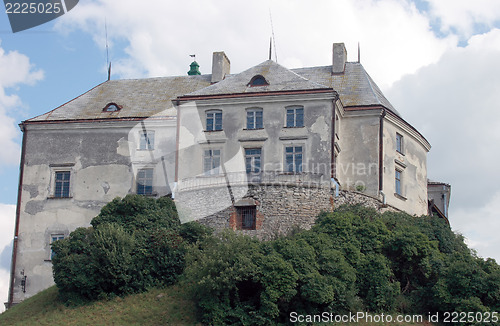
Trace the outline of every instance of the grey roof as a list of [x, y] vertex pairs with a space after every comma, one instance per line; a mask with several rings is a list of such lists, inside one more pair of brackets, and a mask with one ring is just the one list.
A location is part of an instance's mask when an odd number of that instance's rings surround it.
[[[77, 120], [86, 119], [127, 118], [136, 118], [149, 117], [159, 113], [173, 106], [171, 100], [186, 93], [209, 86], [211, 79], [211, 75], [199, 75], [195, 76], [186, 76], [153, 78], [122, 80], [111, 80], [103, 83], [74, 99], [49, 112], [27, 121]], [[123, 108], [116, 112], [103, 112], [104, 107], [110, 103], [115, 103]]]
[[[264, 62], [240, 73], [228, 76], [223, 80], [208, 87], [186, 94], [186, 96], [202, 96], [224, 94], [231, 94], [254, 93], [282, 91], [308, 90], [319, 89], [324, 89], [331, 88], [331, 86], [324, 85], [308, 79], [282, 66], [271, 60], [268, 60]], [[253, 77], [259, 75], [265, 78], [269, 85], [253, 87], [249, 84]]]
[[400, 117], [399, 113], [387, 99], [379, 88], [360, 63], [354, 62], [355, 63], [347, 62], [345, 68], [344, 74], [332, 74], [331, 66], [291, 69], [296, 73], [308, 79], [331, 87], [338, 92], [341, 100], [344, 107], [352, 107], [380, 105], [392, 111]]
[[[49, 112], [26, 121], [31, 122], [119, 118], [136, 118], [149, 117], [159, 113], [173, 106], [172, 101], [180, 96], [198, 96], [224, 94], [239, 94], [244, 93], [325, 89], [332, 88], [337, 91], [344, 106], [349, 107], [381, 105], [399, 115], [360, 63], [346, 63], [345, 74], [331, 74], [331, 66], [316, 67], [293, 69], [291, 70], [269, 60], [240, 73], [229, 75], [223, 80], [215, 84], [211, 84], [211, 74], [204, 75], [167, 77], [107, 81], [74, 99]], [[256, 75], [262, 75], [270, 85], [255, 87], [249, 86], [249, 81]], [[123, 108], [116, 112], [103, 112], [103, 108], [110, 103], [115, 103]]]

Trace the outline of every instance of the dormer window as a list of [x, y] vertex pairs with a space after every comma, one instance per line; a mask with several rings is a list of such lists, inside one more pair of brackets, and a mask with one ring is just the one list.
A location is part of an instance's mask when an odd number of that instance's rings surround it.
[[106, 106], [103, 110], [103, 112], [115, 112], [121, 110], [122, 106], [120, 106], [115, 103], [110, 103], [106, 105]]
[[253, 77], [248, 85], [252, 87], [259, 86], [266, 86], [270, 84], [266, 81], [266, 79], [261, 75], [257, 75]]

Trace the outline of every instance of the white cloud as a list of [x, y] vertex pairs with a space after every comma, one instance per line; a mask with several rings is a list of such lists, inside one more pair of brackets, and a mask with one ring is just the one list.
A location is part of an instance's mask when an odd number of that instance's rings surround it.
[[239, 72], [267, 59], [271, 28], [270, 15], [271, 11], [277, 50], [278, 62], [289, 66], [299, 65], [310, 66], [331, 64], [331, 47], [333, 42], [346, 42], [349, 60], [357, 60], [357, 41], [361, 42], [361, 60], [381, 87], [390, 85], [404, 75], [415, 72], [419, 67], [436, 62], [444, 51], [457, 43], [456, 38], [452, 36], [445, 39], [438, 38], [431, 31], [429, 19], [412, 4], [405, 1], [389, 0], [349, 0], [308, 2], [295, 0], [220, 1], [161, 1], [103, 0], [81, 3], [69, 14], [58, 20], [58, 31], [68, 31], [78, 28], [90, 32], [100, 47], [105, 47], [104, 20], [106, 16], [107, 21], [111, 58], [119, 51], [114, 46], [125, 46], [126, 57], [113, 58], [113, 72], [121, 77], [184, 75], [189, 70], [190, 54], [196, 53], [203, 73], [211, 73], [211, 52], [224, 50], [231, 60], [232, 72]]
[[35, 70], [28, 57], [15, 51], [7, 52], [0, 46], [0, 148], [3, 148], [0, 152], [0, 164], [8, 164], [6, 165], [18, 164], [19, 160], [20, 148], [16, 141], [20, 133], [16, 125], [15, 121], [9, 113], [12, 110], [22, 105], [20, 98], [15, 94], [7, 94], [6, 89], [14, 88], [21, 84], [27, 84], [32, 85], [43, 78], [43, 71], [39, 70]]
[[32, 85], [43, 78], [43, 72], [40, 70], [33, 70], [33, 66], [28, 57], [16, 51], [13, 51], [6, 53], [4, 49], [0, 47], [0, 85], [4, 88], [12, 87], [21, 84], [27, 84]]
[[[405, 77], [394, 85], [386, 94], [406, 119], [424, 134], [433, 146], [428, 158], [428, 170], [430, 178], [451, 183], [452, 191], [450, 210], [450, 221], [453, 227], [457, 228], [469, 239], [470, 243], [476, 245], [480, 255], [493, 255], [493, 246], [500, 253], [500, 243], [491, 237], [491, 231], [500, 229], [500, 223], [494, 208], [498, 206], [500, 175], [498, 168], [500, 153], [496, 150], [500, 141], [500, 107], [498, 100], [498, 91], [500, 87], [500, 30], [495, 29], [485, 34], [472, 37], [465, 48], [457, 48], [447, 51], [436, 64], [423, 68], [413, 75]], [[494, 258], [500, 259], [498, 255]]]
[[8, 295], [10, 280], [10, 274], [7, 270], [0, 269], [0, 313], [4, 311], [5, 307], [3, 303], [8, 301]]
[[[10, 247], [14, 234], [15, 215], [16, 207], [15, 205], [0, 204], [0, 252], [4, 251], [6, 247]], [[7, 301], [8, 291], [9, 290], [10, 274], [9, 267], [2, 264], [0, 267], [0, 312], [4, 311], [4, 307], [3, 303]]]
[[0, 252], [5, 246], [10, 245], [14, 235], [14, 230], [15, 216], [16, 206], [12, 205], [2, 204], [0, 202]]
[[500, 237], [498, 237], [498, 230], [500, 230], [500, 221], [499, 217], [500, 207], [500, 192], [497, 192], [487, 204], [482, 207], [476, 208], [465, 207], [456, 209], [452, 211], [452, 225], [455, 230], [465, 235], [470, 246], [478, 252], [479, 256], [486, 258], [490, 257], [496, 259], [500, 264]]
[[467, 38], [474, 34], [477, 28], [490, 28], [499, 23], [500, 13], [500, 2], [497, 0], [476, 0], [472, 1], [468, 0], [426, 0], [429, 4], [430, 12], [439, 22], [441, 26], [441, 30], [446, 33], [452, 32], [454, 30], [463, 36]]

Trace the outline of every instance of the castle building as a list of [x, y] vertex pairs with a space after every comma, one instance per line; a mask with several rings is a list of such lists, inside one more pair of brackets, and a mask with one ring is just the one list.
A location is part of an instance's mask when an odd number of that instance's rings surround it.
[[428, 141], [397, 112], [359, 62], [348, 62], [344, 43], [334, 43], [331, 66], [288, 69], [269, 59], [238, 74], [230, 74], [230, 62], [224, 52], [213, 53], [212, 74], [201, 74], [195, 61], [186, 76], [107, 81], [51, 111], [20, 123], [23, 134], [21, 167], [8, 307], [25, 299], [52, 285], [51, 242], [67, 237], [77, 227], [87, 227], [103, 206], [114, 198], [134, 194], [156, 197], [173, 196], [182, 222], [195, 220], [218, 229], [230, 228], [265, 239], [290, 231], [294, 227], [309, 228], [320, 211], [331, 211], [337, 204], [358, 202], [383, 210], [400, 210], [419, 216], [435, 212], [446, 219], [450, 192], [449, 184], [428, 183], [426, 157], [431, 147]]

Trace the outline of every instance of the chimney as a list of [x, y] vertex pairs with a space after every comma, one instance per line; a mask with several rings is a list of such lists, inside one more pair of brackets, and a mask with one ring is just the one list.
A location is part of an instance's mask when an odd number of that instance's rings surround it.
[[222, 51], [220, 52], [214, 52], [213, 54], [212, 71], [211, 82], [214, 83], [218, 82], [224, 79], [227, 74], [230, 74], [230, 62], [228, 58], [225, 53]]
[[333, 55], [332, 68], [332, 72], [333, 74], [337, 74], [344, 73], [345, 69], [345, 65], [347, 58], [347, 54], [346, 50], [345, 45], [344, 43], [334, 43], [333, 46]]

